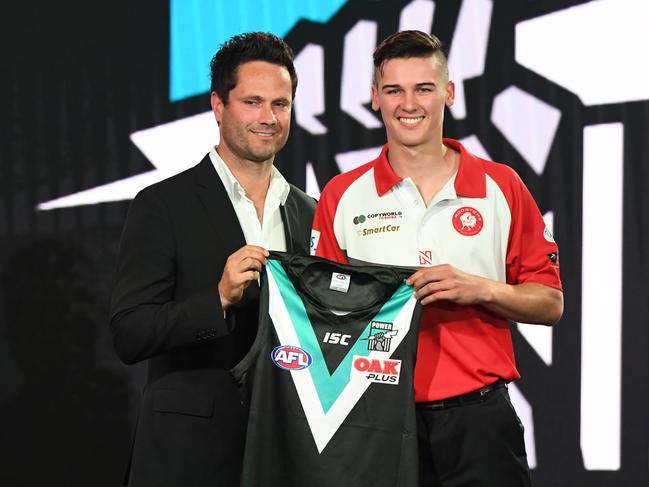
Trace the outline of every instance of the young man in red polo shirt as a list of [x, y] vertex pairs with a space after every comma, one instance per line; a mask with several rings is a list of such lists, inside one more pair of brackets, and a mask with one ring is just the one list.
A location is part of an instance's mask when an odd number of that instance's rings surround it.
[[420, 486], [528, 486], [530, 479], [521, 424], [510, 402], [505, 384], [520, 377], [516, 369], [508, 320], [549, 325], [556, 323], [563, 313], [563, 294], [559, 276], [558, 249], [530, 193], [516, 173], [508, 166], [481, 159], [467, 151], [459, 142], [442, 137], [444, 110], [454, 101], [454, 84], [449, 80], [447, 63], [438, 38], [418, 31], [403, 31], [387, 37], [374, 52], [375, 80], [372, 90], [372, 108], [381, 112], [387, 134], [387, 143], [377, 159], [333, 179], [324, 190], [316, 211], [312, 236], [312, 254], [343, 262], [360, 262], [419, 267], [407, 281], [415, 287], [417, 297], [425, 305], [419, 340], [415, 379], [420, 451]]

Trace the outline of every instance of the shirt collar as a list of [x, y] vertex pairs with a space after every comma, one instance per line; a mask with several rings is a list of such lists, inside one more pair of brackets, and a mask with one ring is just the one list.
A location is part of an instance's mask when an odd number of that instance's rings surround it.
[[[457, 196], [461, 196], [481, 198], [486, 197], [486, 183], [484, 167], [480, 159], [465, 149], [461, 143], [453, 139], [447, 138], [443, 138], [443, 144], [452, 149], [457, 150], [460, 154], [460, 160], [458, 170], [455, 176], [454, 186]], [[379, 156], [374, 162], [374, 173], [375, 183], [378, 195], [382, 196], [403, 179], [394, 172], [388, 160], [389, 146], [385, 144]]]
[[[218, 153], [215, 146], [210, 151], [209, 156], [212, 163], [225, 188], [227, 194], [232, 201], [236, 201], [240, 198], [246, 196], [245, 190], [241, 185]], [[271, 178], [268, 192], [279, 201], [283, 207], [290, 191], [290, 187], [288, 183], [278, 170], [273, 166], [271, 170]]]

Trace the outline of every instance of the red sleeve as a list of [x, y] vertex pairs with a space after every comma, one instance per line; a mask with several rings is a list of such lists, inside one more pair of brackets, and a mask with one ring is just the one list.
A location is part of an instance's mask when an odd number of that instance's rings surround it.
[[341, 263], [347, 264], [348, 261], [340, 246], [335, 233], [334, 224], [335, 217], [342, 194], [337, 194], [336, 187], [333, 180], [324, 188], [317, 205], [313, 223], [311, 241], [311, 254]]
[[500, 165], [495, 172], [489, 171], [503, 192], [510, 208], [511, 216], [509, 239], [506, 258], [506, 268], [507, 282], [511, 284], [519, 284], [527, 282], [534, 282], [562, 290], [560, 275], [558, 247], [545, 223], [533, 197], [517, 173], [507, 166]]

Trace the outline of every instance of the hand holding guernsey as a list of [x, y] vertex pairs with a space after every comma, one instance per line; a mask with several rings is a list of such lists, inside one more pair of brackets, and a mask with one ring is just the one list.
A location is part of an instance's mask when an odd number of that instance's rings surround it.
[[332, 179], [322, 193], [316, 211], [312, 235], [312, 254], [345, 263], [369, 262], [421, 268], [408, 279], [424, 307], [420, 331], [415, 378], [420, 458], [420, 486], [528, 486], [530, 481], [520, 422], [513, 411], [503, 384], [519, 378], [507, 319], [530, 323], [554, 324], [563, 312], [562, 286], [559, 277], [558, 249], [532, 197], [518, 175], [507, 166], [479, 158], [466, 150], [458, 141], [442, 137], [444, 108], [453, 104], [454, 84], [449, 80], [446, 60], [439, 39], [419, 31], [404, 31], [388, 37], [374, 50], [375, 82], [372, 88], [372, 106], [382, 114], [388, 141], [377, 159]]

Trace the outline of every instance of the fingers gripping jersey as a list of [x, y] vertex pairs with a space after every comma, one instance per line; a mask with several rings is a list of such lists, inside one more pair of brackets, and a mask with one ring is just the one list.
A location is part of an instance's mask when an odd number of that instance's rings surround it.
[[249, 404], [249, 416], [242, 486], [343, 486], [404, 487], [417, 485], [417, 446], [413, 380], [420, 310], [411, 288], [403, 283], [411, 271], [372, 266], [346, 266], [315, 257], [296, 256], [272, 251], [262, 278], [259, 331], [251, 351], [232, 372], [242, 385]]

